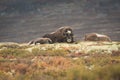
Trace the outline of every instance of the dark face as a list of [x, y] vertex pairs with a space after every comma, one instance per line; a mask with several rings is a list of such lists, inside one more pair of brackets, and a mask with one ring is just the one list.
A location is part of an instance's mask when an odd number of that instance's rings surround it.
[[73, 34], [72, 30], [68, 29], [66, 30], [65, 31], [63, 34], [66, 40], [66, 42], [70, 43], [73, 42]]

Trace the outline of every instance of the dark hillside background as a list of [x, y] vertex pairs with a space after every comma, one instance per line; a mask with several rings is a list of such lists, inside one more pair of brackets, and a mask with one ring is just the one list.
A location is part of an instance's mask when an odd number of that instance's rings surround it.
[[0, 42], [27, 42], [32, 39], [39, 37], [40, 37], [46, 33], [52, 32], [53, 31], [62, 26], [72, 26], [72, 28], [73, 28], [76, 40], [81, 40], [83, 37], [85, 33], [96, 32], [110, 36], [114, 41], [120, 41], [120, 0], [0, 0]]

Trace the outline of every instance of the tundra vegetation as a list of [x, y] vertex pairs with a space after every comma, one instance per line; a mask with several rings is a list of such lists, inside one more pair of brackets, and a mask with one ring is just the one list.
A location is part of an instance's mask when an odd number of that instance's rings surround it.
[[120, 80], [120, 42], [91, 42], [83, 41], [85, 42], [71, 43], [60, 43], [48, 44], [30, 45], [25, 44], [27, 43], [22, 44], [14, 43], [0, 43], [0, 80]]

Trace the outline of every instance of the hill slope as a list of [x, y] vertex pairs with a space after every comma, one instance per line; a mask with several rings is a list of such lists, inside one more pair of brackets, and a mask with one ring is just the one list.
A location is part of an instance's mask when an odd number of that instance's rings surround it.
[[112, 39], [112, 40], [119, 41], [120, 41], [120, 1], [118, 0], [90, 0], [92, 1], [86, 0], [0, 0], [0, 42], [12, 41], [15, 42], [27, 42], [32, 39], [35, 38], [40, 37], [45, 33], [51, 32], [60, 27], [63, 26], [67, 25], [72, 26], [73, 29], [77, 40], [81, 40], [85, 33], [96, 32], [109, 35]]

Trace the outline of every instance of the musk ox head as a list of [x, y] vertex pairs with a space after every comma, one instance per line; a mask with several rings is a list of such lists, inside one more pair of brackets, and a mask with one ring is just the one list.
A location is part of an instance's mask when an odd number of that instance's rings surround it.
[[84, 40], [87, 41], [111, 41], [110, 37], [109, 37], [106, 35], [104, 35], [96, 33], [88, 33], [90, 34], [86, 34]]
[[36, 46], [37, 43], [42, 44], [52, 44], [53, 43], [51, 39], [49, 38], [38, 38], [33, 40], [32, 40], [27, 44], [31, 45], [29, 44], [35, 44]]
[[69, 27], [62, 27], [59, 29], [61, 32], [61, 34], [64, 38], [65, 42], [71, 43], [72, 41], [73, 43], [73, 30]]
[[73, 33], [72, 29], [68, 26], [64, 27], [62, 27], [51, 33], [47, 34], [46, 34], [42, 37], [46, 38], [45, 37], [49, 38], [54, 42], [65, 42], [70, 43], [74, 42], [73, 37]]

